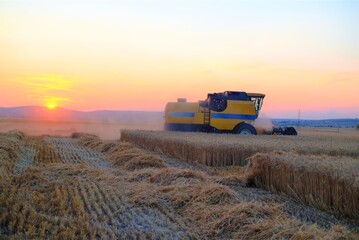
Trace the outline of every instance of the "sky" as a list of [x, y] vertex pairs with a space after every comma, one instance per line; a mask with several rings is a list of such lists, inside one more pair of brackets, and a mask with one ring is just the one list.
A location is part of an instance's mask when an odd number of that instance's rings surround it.
[[236, 91], [257, 92], [266, 94], [262, 112], [264, 116], [280, 118], [297, 118], [300, 109], [302, 118], [314, 119], [333, 118], [359, 118], [359, 1], [230, 1], [226, 0], [190, 1], [76, 1], [0, 0], [0, 106], [6, 107], [36, 105], [45, 106], [52, 104], [69, 109], [87, 111], [100, 109], [162, 111], [167, 103], [180, 97], [192, 101], [204, 100], [209, 92]]

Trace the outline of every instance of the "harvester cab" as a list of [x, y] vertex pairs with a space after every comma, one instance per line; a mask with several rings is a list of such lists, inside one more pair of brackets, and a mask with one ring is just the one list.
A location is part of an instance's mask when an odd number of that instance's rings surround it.
[[219, 93], [208, 93], [206, 101], [192, 102], [188, 102], [184, 99], [179, 99], [182, 101], [167, 103], [165, 111], [165, 129], [175, 131], [200, 131], [226, 133], [249, 134], [257, 134], [256, 129], [250, 124], [255, 121], [259, 115], [265, 95], [258, 93], [251, 93], [232, 91], [226, 91]]
[[264, 94], [251, 93], [239, 92], [227, 91], [223, 93], [218, 93], [208, 94], [208, 98], [204, 101], [200, 101], [200, 106], [209, 108], [214, 111], [221, 112], [225, 111], [227, 107], [228, 101], [251, 101], [254, 103], [254, 107], [257, 117], [258, 117], [261, 108], [263, 103], [263, 100], [265, 96]]

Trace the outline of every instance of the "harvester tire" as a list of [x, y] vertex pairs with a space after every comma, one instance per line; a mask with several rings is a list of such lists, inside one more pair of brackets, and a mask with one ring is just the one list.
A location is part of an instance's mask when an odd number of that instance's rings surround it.
[[293, 136], [297, 135], [297, 132], [294, 127], [287, 127], [286, 129], [285, 127], [284, 135], [293, 135]]
[[242, 123], [238, 125], [237, 125], [234, 130], [233, 133], [237, 134], [246, 135], [257, 135], [257, 132], [255, 128], [251, 125], [247, 123]]

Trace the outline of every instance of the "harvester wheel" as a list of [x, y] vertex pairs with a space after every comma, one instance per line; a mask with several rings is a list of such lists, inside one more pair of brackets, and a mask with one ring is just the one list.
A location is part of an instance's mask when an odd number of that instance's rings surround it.
[[251, 125], [246, 123], [242, 123], [238, 125], [237, 125], [234, 130], [233, 132], [236, 134], [247, 135], [257, 135], [256, 129]]
[[287, 127], [286, 129], [285, 127], [284, 135], [295, 135], [293, 136], [297, 135], [297, 132], [294, 127]]

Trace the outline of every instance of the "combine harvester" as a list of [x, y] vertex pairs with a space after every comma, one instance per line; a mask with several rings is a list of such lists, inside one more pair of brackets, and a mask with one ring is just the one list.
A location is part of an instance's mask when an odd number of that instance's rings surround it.
[[[200, 131], [204, 132], [225, 133], [229, 133], [251, 135], [256, 135], [258, 130], [251, 124], [258, 118], [260, 110], [262, 106], [265, 95], [258, 93], [251, 93], [231, 91], [226, 91], [222, 93], [210, 93], [205, 101], [193, 102], [187, 102], [186, 99], [179, 98], [177, 102], [170, 102], [166, 104], [165, 113], [165, 130], [174, 131], [191, 131], [195, 132]], [[292, 127], [274, 127], [271, 131], [267, 131], [266, 134], [272, 135], [297, 135], [297, 131]]]

